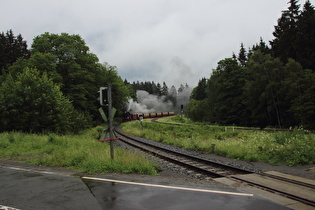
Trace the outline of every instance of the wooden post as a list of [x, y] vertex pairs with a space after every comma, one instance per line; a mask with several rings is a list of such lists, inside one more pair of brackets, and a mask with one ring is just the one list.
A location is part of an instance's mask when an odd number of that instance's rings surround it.
[[214, 153], [215, 148], [215, 144], [211, 144], [211, 148], [210, 149], [211, 153]]

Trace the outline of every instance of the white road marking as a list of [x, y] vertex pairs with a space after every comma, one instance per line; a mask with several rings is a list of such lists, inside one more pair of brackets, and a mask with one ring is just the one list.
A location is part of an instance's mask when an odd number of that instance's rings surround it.
[[0, 210], [20, 210], [15, 208], [2, 205], [0, 205]]
[[12, 167], [0, 166], [0, 168], [5, 168], [13, 170], [24, 171], [29, 172], [40, 173], [45, 174], [56, 175], [60, 175], [69, 176], [69, 175], [58, 173], [45, 171], [33, 169], [20, 168], [16, 167]]
[[253, 194], [240, 193], [223, 191], [209, 190], [203, 189], [199, 189], [180, 187], [170, 186], [151, 184], [141, 183], [124, 181], [118, 180], [107, 179], [90, 177], [82, 177], [82, 179], [86, 179], [100, 181], [110, 182], [114, 182], [118, 183], [135, 185], [146, 186], [157, 187], [161, 188], [174, 189], [184, 190], [191, 191], [204, 192], [213, 193], [230, 195], [247, 196], [253, 196]]

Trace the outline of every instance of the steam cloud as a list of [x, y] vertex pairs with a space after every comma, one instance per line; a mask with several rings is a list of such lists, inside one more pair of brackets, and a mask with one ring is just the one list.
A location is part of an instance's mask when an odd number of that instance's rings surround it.
[[131, 112], [132, 113], [143, 113], [162, 112], [166, 112], [173, 111], [174, 109], [173, 103], [169, 101], [165, 101], [165, 96], [158, 97], [158, 96], [150, 94], [148, 92], [141, 90], [136, 91], [137, 102], [133, 101], [133, 99], [129, 99], [128, 101], [127, 108], [128, 106], [127, 111]]
[[144, 113], [165, 112], [179, 112], [180, 110], [180, 106], [183, 105], [185, 110], [187, 107], [188, 103], [192, 89], [190, 88], [186, 88], [181, 92], [177, 93], [177, 103], [176, 107], [171, 101], [167, 100], [166, 101], [166, 96], [158, 96], [150, 94], [147, 92], [143, 90], [138, 90], [136, 93], [137, 101], [132, 100], [134, 99], [129, 99], [127, 104], [126, 105], [126, 109], [128, 112], [135, 113]]

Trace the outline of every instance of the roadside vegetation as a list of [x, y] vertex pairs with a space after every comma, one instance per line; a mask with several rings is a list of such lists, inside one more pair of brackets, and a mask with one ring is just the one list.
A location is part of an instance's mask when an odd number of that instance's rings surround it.
[[98, 133], [98, 127], [84, 131], [84, 133], [76, 135], [66, 135], [62, 136], [54, 134], [43, 135], [33, 134], [28, 134], [20, 132], [8, 132], [0, 133], [0, 159], [19, 161], [46, 166], [55, 167], [63, 167], [73, 169], [79, 172], [94, 173], [108, 173], [112, 172], [133, 173], [156, 175], [157, 173], [155, 164], [138, 154], [121, 148], [115, 147], [115, 159], [111, 161], [109, 143], [101, 143], [97, 141]]
[[282, 163], [292, 166], [311, 164], [315, 163], [315, 135], [308, 132], [302, 128], [296, 128], [289, 131], [266, 132], [258, 130], [244, 130], [235, 128], [231, 126], [227, 127], [202, 123], [195, 123], [190, 121], [186, 118], [182, 118], [178, 116], [163, 118], [158, 121], [171, 122], [178, 124], [182, 122], [182, 126], [169, 124], [154, 123], [149, 120], [143, 121], [143, 126], [137, 121], [122, 124], [123, 131], [129, 135], [138, 136], [173, 145], [187, 149], [199, 151], [207, 153], [211, 153], [230, 158], [247, 161], [261, 161], [276, 165]]

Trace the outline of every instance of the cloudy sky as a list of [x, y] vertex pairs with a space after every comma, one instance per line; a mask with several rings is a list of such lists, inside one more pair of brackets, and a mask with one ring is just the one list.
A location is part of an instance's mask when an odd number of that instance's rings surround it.
[[[231, 56], [233, 52], [238, 53], [241, 42], [248, 48], [259, 42], [260, 36], [267, 42], [273, 39], [272, 33], [282, 10], [288, 9], [287, 0], [155, 0], [26, 0], [1, 0], [0, 17], [0, 31], [6, 31], [12, 29], [15, 34], [21, 34], [30, 46], [34, 37], [46, 32], [59, 33], [79, 34], [85, 41], [91, 52], [97, 55], [101, 63], [106, 62], [117, 67], [120, 76], [129, 81], [145, 81], [166, 82], [168, 86], [175, 84], [177, 88], [180, 83], [187, 83], [191, 86], [195, 86], [202, 77], [209, 78], [212, 69], [216, 68], [218, 61]], [[300, 0], [299, 2], [302, 6], [306, 0]], [[311, 0], [313, 6], [315, 0]]]

